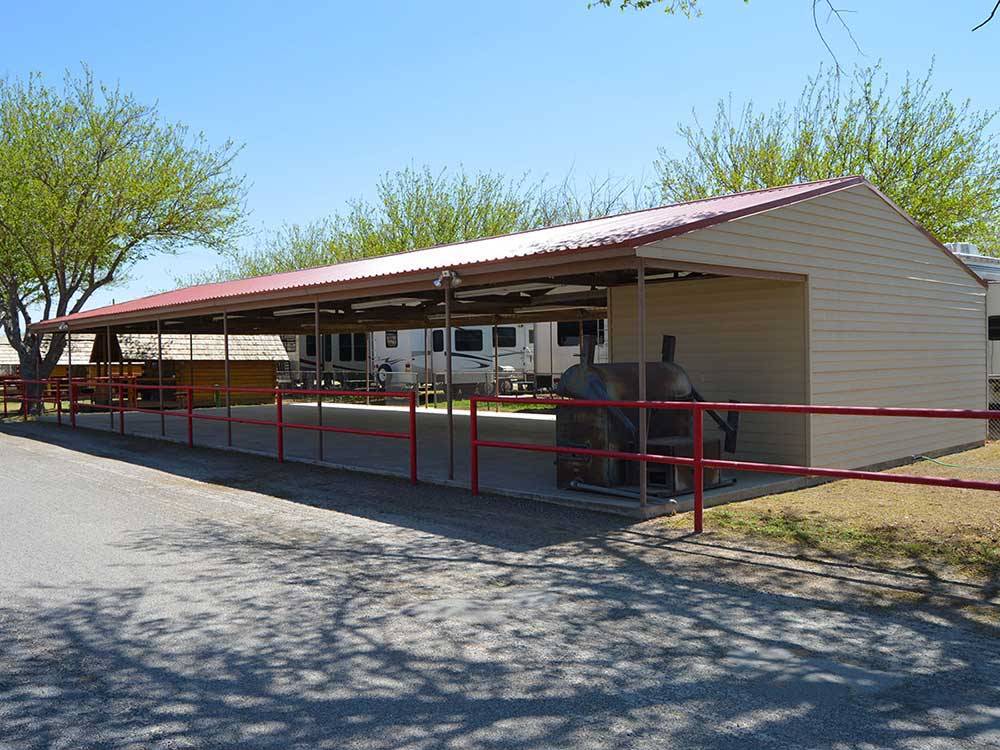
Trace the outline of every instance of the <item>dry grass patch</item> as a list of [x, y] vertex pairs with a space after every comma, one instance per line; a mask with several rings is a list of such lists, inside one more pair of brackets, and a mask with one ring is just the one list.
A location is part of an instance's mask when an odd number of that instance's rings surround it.
[[[707, 510], [705, 518], [706, 530], [724, 534], [754, 536], [838, 555], [848, 554], [870, 558], [900, 558], [957, 567], [975, 575], [994, 577], [1000, 574], [1000, 493], [983, 491], [847, 480], [798, 491], [769, 496]], [[981, 479], [1000, 482], [1000, 442], [938, 459], [942, 464], [924, 460], [892, 471], [898, 473]], [[691, 525], [688, 513], [664, 522], [682, 528]]]

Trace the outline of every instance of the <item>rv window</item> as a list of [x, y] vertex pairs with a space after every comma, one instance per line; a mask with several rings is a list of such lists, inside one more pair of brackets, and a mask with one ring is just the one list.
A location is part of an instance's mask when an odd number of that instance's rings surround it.
[[354, 361], [361, 362], [365, 361], [366, 357], [366, 342], [367, 336], [363, 333], [354, 333], [353, 349]]
[[442, 330], [434, 330], [432, 333], [432, 348], [434, 352], [440, 352], [444, 351], [444, 338]]
[[305, 336], [305, 344], [306, 356], [313, 357], [316, 355], [316, 340], [315, 336]]
[[385, 344], [386, 348], [398, 348], [398, 331], [386, 331], [384, 335], [385, 335]]
[[1000, 340], [1000, 316], [990, 316], [988, 319], [988, 336], [989, 340], [994, 341]]
[[506, 326], [496, 328], [497, 348], [512, 348], [517, 346], [517, 342], [516, 327]]
[[343, 333], [338, 335], [338, 348], [339, 360], [342, 362], [347, 362], [351, 361], [352, 353], [352, 337], [350, 333], [345, 334]]
[[457, 328], [454, 332], [454, 342], [456, 351], [482, 351], [483, 347], [483, 334], [482, 330]]
[[[579, 322], [569, 321], [571, 322], [558, 322], [557, 327], [557, 345], [562, 346], [580, 346], [579, 333], [581, 325]], [[582, 322], [583, 335], [596, 336], [596, 344], [604, 344], [605, 339], [604, 320], [587, 320]]]
[[528, 344], [533, 345], [535, 341], [535, 331], [533, 326], [528, 329]]
[[322, 336], [323, 344], [323, 360], [327, 362], [332, 361], [332, 352], [333, 348], [332, 343], [332, 334], [327, 334]]

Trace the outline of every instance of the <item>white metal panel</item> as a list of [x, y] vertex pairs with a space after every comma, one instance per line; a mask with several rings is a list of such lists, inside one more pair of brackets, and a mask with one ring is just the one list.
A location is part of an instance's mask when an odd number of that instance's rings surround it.
[[[985, 406], [985, 290], [957, 261], [939, 248], [867, 186], [859, 187], [648, 245], [639, 252], [646, 257], [715, 266], [738, 266], [765, 271], [803, 274], [807, 277], [809, 306], [808, 402], [819, 404], [979, 408]], [[835, 466], [866, 466], [983, 440], [986, 425], [975, 421], [883, 420], [814, 416], [810, 419], [811, 463]]]

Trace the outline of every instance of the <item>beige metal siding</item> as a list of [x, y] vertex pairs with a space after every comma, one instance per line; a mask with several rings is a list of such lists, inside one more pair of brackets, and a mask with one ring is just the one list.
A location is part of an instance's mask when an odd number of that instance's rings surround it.
[[[677, 336], [677, 362], [687, 370], [697, 388], [706, 399], [752, 401], [770, 403], [799, 403], [806, 399], [805, 358], [805, 283], [739, 278], [719, 278], [647, 285], [647, 351], [651, 360], [658, 357], [664, 333]], [[741, 458], [774, 462], [805, 462], [806, 427], [804, 417], [746, 413], [742, 418], [737, 455]], [[638, 333], [634, 287], [620, 287], [612, 290], [613, 326], [610, 337], [613, 361], [636, 361]]]
[[[985, 403], [984, 287], [865, 185], [798, 204], [651, 244], [640, 251], [646, 257], [692, 263], [803, 274], [808, 277], [809, 321], [809, 402], [820, 404], [981, 408]], [[975, 421], [884, 420], [815, 416], [810, 419], [811, 462], [834, 466], [865, 466], [983, 440], [985, 425]]]

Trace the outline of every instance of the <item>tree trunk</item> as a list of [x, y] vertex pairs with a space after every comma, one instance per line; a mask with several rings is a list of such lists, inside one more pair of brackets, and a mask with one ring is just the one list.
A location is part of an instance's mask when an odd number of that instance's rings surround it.
[[[42, 337], [34, 334], [28, 334], [18, 349], [21, 378], [26, 381], [41, 381], [47, 379], [57, 364], [65, 348], [66, 336], [60, 332], [50, 338], [48, 351], [42, 356]], [[40, 415], [43, 410], [42, 398], [45, 392], [45, 384], [37, 382], [24, 384], [23, 395], [28, 398], [27, 413], [33, 415]]]

